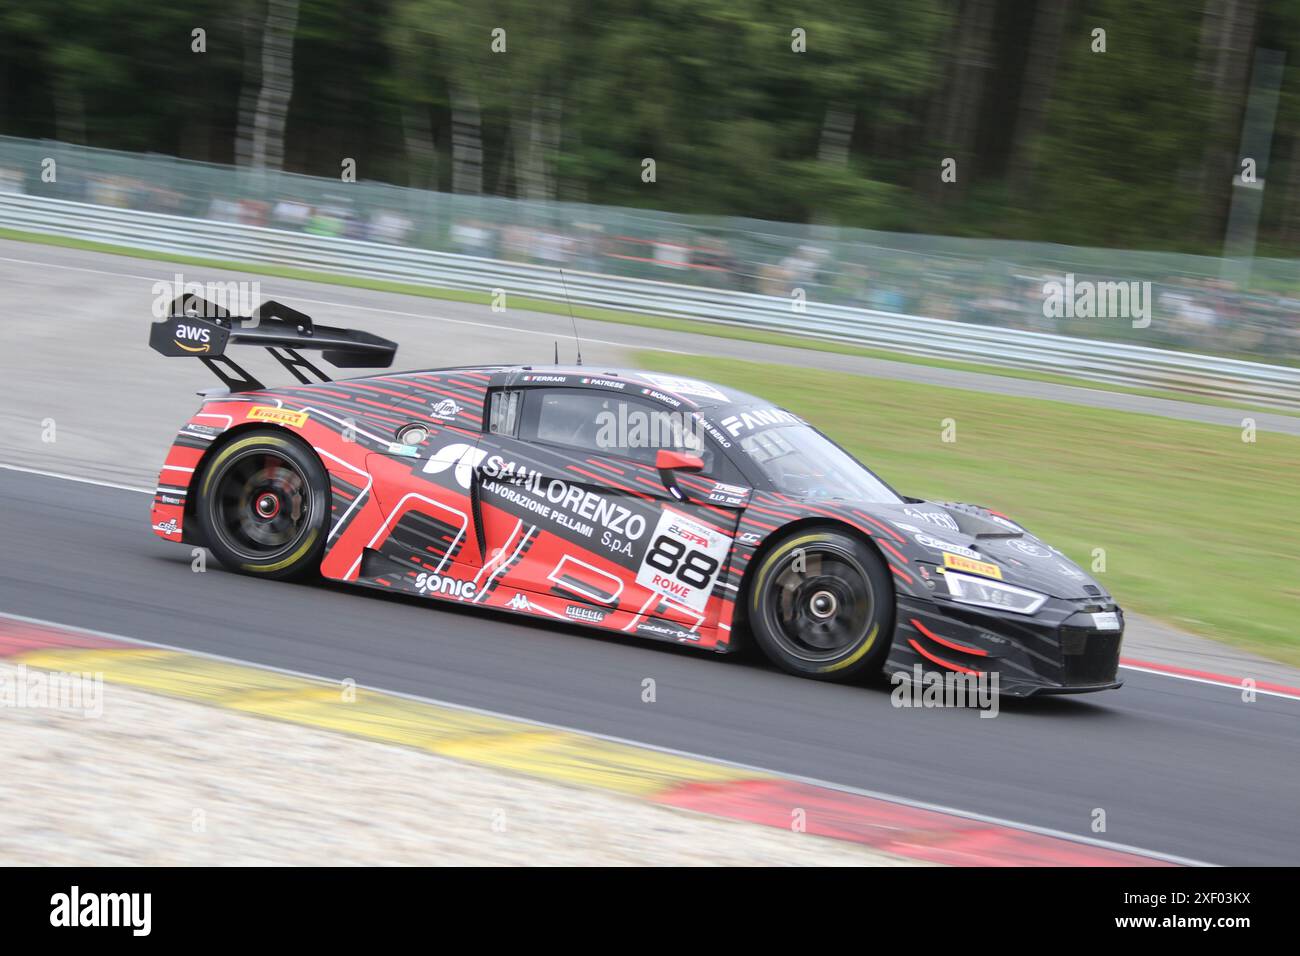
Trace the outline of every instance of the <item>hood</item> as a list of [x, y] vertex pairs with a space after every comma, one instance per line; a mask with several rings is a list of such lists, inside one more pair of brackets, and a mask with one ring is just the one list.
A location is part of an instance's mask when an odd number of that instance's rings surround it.
[[[892, 528], [906, 539], [907, 546], [899, 545], [910, 560], [945, 566], [945, 554], [997, 567], [987, 575], [1055, 597], [1074, 600], [1108, 596], [1107, 590], [1058, 550], [1035, 536], [1011, 519], [983, 507], [968, 504], [909, 501], [894, 505], [877, 503], [859, 509], [889, 523]], [[969, 569], [981, 573], [973, 564]]]

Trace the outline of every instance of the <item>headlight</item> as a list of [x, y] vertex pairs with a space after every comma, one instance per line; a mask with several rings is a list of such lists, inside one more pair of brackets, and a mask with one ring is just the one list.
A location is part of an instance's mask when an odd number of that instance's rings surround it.
[[957, 602], [1009, 611], [1024, 614], [1033, 614], [1047, 601], [1047, 595], [994, 580], [963, 574], [949, 570], [944, 573], [943, 578], [947, 583], [950, 596]]

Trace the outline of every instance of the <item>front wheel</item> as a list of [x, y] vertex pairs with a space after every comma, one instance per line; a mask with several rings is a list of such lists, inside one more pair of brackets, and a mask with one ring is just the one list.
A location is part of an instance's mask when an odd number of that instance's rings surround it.
[[849, 534], [830, 529], [814, 529], [794, 534], [779, 543], [761, 559], [746, 598], [748, 617], [756, 641], [770, 660], [791, 673], [822, 680], [844, 681], [878, 669], [892, 640], [894, 613], [893, 587], [883, 560], [868, 544]]
[[278, 579], [300, 576], [317, 568], [323, 548], [330, 490], [325, 470], [311, 450], [289, 435], [267, 430], [247, 433], [218, 448], [202, 474], [196, 514], [211, 551], [226, 568]]

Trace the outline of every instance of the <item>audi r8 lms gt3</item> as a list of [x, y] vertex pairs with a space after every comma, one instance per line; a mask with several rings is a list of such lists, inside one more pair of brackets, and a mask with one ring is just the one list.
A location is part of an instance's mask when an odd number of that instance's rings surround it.
[[[901, 494], [799, 416], [753, 396], [707, 382], [637, 370], [501, 365], [386, 373], [333, 382], [301, 352], [318, 349], [326, 362], [342, 368], [389, 368], [397, 345], [364, 332], [315, 325], [309, 317], [272, 301], [241, 317], [187, 295], [151, 331], [151, 347], [165, 355], [197, 357], [224, 381], [181, 428], [165, 460], [152, 509], [152, 529], [167, 540], [207, 547], [228, 569], [276, 579], [309, 574], [367, 587], [480, 606], [719, 652], [733, 651], [748, 634], [777, 666], [806, 677], [843, 681], [881, 670], [995, 674], [1003, 694], [1065, 693], [1115, 688], [1124, 615], [1106, 590], [1055, 549], [1004, 515], [979, 506], [921, 500]], [[224, 354], [236, 343], [264, 346], [300, 384], [265, 388]]]

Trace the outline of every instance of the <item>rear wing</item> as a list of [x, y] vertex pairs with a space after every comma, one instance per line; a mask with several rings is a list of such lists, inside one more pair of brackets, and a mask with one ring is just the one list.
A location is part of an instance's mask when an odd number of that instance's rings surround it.
[[190, 293], [176, 298], [171, 305], [169, 317], [151, 325], [149, 346], [164, 356], [198, 358], [233, 392], [261, 389], [263, 385], [224, 354], [230, 344], [262, 346], [303, 384], [331, 381], [328, 375], [301, 355], [298, 350], [320, 350], [325, 361], [339, 368], [386, 368], [392, 365], [398, 344], [363, 331], [316, 325], [309, 316], [274, 301], [266, 301], [248, 316], [232, 315], [227, 309]]

